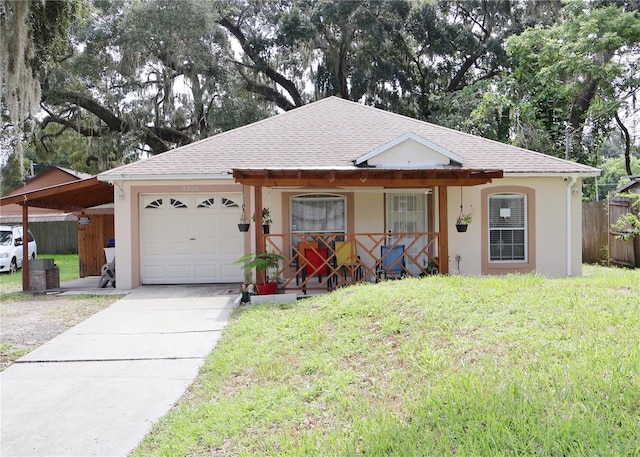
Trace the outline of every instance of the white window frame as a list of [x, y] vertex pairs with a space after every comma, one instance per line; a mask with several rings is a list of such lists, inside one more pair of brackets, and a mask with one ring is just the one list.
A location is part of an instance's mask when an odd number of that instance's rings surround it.
[[[289, 225], [291, 233], [346, 233], [347, 215], [347, 199], [345, 195], [317, 192], [294, 195], [290, 198]], [[343, 213], [342, 227], [329, 229], [313, 230], [304, 229], [300, 228], [295, 218], [294, 209], [294, 203], [296, 199], [304, 199], [307, 201], [318, 201], [327, 200], [342, 201], [344, 210]]]
[[[418, 233], [427, 231], [428, 223], [428, 204], [425, 192], [412, 192], [389, 192], [385, 194], [386, 220], [386, 230], [391, 233], [388, 242], [394, 242], [398, 239], [393, 235], [396, 233]], [[411, 248], [407, 251], [410, 255], [416, 256], [425, 246], [428, 241], [424, 236], [417, 241], [415, 236], [405, 236], [405, 245], [413, 244]], [[406, 267], [413, 275], [418, 275], [422, 272], [413, 262], [409, 262]], [[407, 226], [412, 225], [411, 229]]]
[[[528, 201], [527, 194], [519, 193], [496, 193], [488, 195], [487, 216], [488, 232], [487, 239], [488, 247], [487, 252], [489, 264], [528, 263], [529, 254], [528, 237], [529, 239], [528, 214]], [[523, 204], [522, 211], [523, 226], [508, 226], [492, 227], [491, 211], [492, 207], [492, 202], [498, 199], [514, 199], [522, 200]], [[501, 232], [512, 232], [511, 240], [512, 254], [511, 259], [506, 259], [502, 258], [496, 259], [492, 258], [492, 246], [491, 239], [492, 233]], [[521, 232], [523, 240], [523, 258], [513, 258], [513, 248], [516, 244], [513, 241], [515, 232]]]

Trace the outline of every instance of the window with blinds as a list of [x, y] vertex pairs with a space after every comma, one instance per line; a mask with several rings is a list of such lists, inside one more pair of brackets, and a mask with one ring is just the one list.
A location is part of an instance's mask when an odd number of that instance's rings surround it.
[[495, 262], [527, 261], [527, 207], [526, 194], [495, 194], [489, 196], [489, 261]]
[[345, 212], [345, 196], [326, 194], [309, 194], [291, 197], [291, 233], [302, 232], [344, 232], [346, 219]]

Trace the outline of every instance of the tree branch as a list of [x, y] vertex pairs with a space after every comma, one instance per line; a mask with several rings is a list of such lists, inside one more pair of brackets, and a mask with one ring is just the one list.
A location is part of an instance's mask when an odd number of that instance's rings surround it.
[[[291, 109], [303, 105], [304, 103], [300, 94], [294, 83], [269, 65], [250, 44], [243, 33], [238, 26], [234, 25], [229, 19], [225, 17], [218, 21], [219, 24], [230, 32], [239, 42], [244, 52], [255, 64], [255, 69], [263, 73], [270, 79], [283, 88], [292, 98], [294, 104], [288, 103], [292, 106], [286, 109]], [[262, 85], [255, 83], [255, 88], [260, 88]], [[261, 92], [255, 92], [263, 96], [265, 95]], [[271, 97], [268, 99], [273, 101]], [[285, 109], [279, 104], [281, 108]]]
[[239, 65], [236, 65], [245, 83], [247, 90], [260, 95], [267, 100], [274, 102], [277, 106], [286, 111], [296, 108], [296, 105], [292, 104], [287, 97], [272, 87], [257, 82], [248, 77], [242, 70]]
[[[92, 113], [105, 123], [106, 127], [96, 128], [86, 128], [68, 119], [53, 115], [47, 116], [42, 123], [44, 127], [52, 122], [58, 123], [74, 130], [85, 137], [98, 137], [110, 132], [127, 133], [137, 128], [129, 123], [122, 119], [90, 97], [77, 93], [65, 91], [51, 92], [49, 95], [76, 105]], [[192, 138], [176, 129], [156, 126], [142, 126], [141, 129], [144, 135], [144, 142], [150, 147], [153, 154], [165, 152], [170, 149], [167, 143], [172, 143], [178, 145], [183, 145], [191, 142]]]
[[617, 112], [616, 111], [615, 118], [617, 123], [621, 131], [623, 138], [625, 142], [625, 155], [624, 153], [625, 161], [625, 167], [628, 175], [632, 175], [631, 163], [630, 146], [630, 135], [628, 130], [621, 120]]

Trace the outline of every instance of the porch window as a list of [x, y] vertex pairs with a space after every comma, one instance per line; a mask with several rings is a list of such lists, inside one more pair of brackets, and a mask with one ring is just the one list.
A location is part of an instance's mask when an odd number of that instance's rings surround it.
[[425, 232], [426, 222], [425, 193], [388, 193], [386, 196], [387, 229], [396, 232], [404, 233], [409, 232]]
[[518, 262], [527, 261], [527, 199], [525, 194], [494, 194], [489, 196], [489, 262]]
[[327, 194], [307, 194], [292, 197], [291, 202], [291, 214], [290, 227], [292, 233], [301, 232], [309, 233], [312, 232], [336, 232], [341, 233], [345, 232], [346, 222], [345, 210], [346, 206], [345, 197], [343, 196]]

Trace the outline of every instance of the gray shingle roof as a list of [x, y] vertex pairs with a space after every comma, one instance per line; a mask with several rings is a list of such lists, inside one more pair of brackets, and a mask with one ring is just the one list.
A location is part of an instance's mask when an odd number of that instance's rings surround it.
[[500, 169], [506, 173], [559, 174], [598, 174], [597, 169], [543, 154], [508, 145], [334, 97], [330, 97], [252, 124], [251, 124], [127, 165], [101, 173], [98, 177], [102, 180], [121, 178], [128, 179], [151, 179], [175, 176], [183, 178], [225, 174], [233, 169], [324, 168], [353, 168], [355, 159], [409, 132], [413, 133], [464, 158], [463, 168], [482, 169]]

